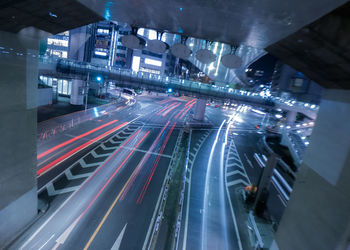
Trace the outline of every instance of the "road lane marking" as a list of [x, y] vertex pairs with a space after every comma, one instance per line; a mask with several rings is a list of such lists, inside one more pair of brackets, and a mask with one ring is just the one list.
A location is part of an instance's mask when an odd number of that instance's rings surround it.
[[217, 132], [216, 137], [211, 149], [208, 161], [206, 174], [205, 179], [205, 186], [203, 204], [202, 226], [201, 229], [201, 249], [207, 248], [207, 243], [205, 239], [207, 235], [207, 229], [208, 231], [207, 225], [207, 221], [205, 217], [207, 217], [207, 213], [208, 209], [207, 209], [209, 201], [209, 178], [212, 167], [213, 164], [212, 164], [214, 152], [223, 126], [225, 124], [226, 120], [224, 120], [221, 124]]
[[45, 248], [45, 244], [46, 246], [48, 242], [53, 238], [55, 234], [53, 234], [40, 248], [37, 250], [41, 250], [44, 246]]
[[176, 122], [174, 122], [174, 123], [170, 129], [170, 130], [168, 133], [166, 138], [165, 139], [159, 152], [160, 155], [158, 155], [155, 162], [152, 167], [151, 171], [146, 182], [143, 187], [141, 193], [140, 193], [138, 198], [137, 201], [138, 204], [141, 204], [144, 196], [147, 191], [149, 185], [152, 179], [156, 169], [160, 160], [160, 156], [163, 152], [173, 131], [175, 126], [176, 126]]
[[163, 201], [162, 199], [166, 185], [167, 181], [171, 178], [172, 162], [174, 162], [175, 156], [178, 151], [178, 148], [182, 138], [183, 130], [178, 135], [176, 143], [172, 153], [172, 158], [168, 166], [167, 171], [160, 190], [156, 205], [154, 209], [150, 224], [149, 225], [142, 249], [142, 250], [146, 250], [146, 245], [147, 247], [148, 242], [152, 242], [153, 236], [154, 236], [154, 232], [156, 228], [155, 224], [159, 220], [155, 221], [156, 219], [157, 213], [159, 217], [159, 209]]
[[73, 138], [58, 145], [53, 147], [48, 150], [44, 151], [46, 152], [40, 153], [37, 157], [37, 159], [39, 159], [53, 152], [58, 149], [67, 145], [79, 139], [84, 137], [101, 129], [114, 123], [118, 121], [119, 120], [114, 120], [112, 121], [107, 123], [93, 129], [87, 132]]
[[246, 154], [245, 152], [244, 155], [246, 159], [246, 160], [251, 168], [254, 168], [251, 161], [249, 159], [247, 155]]
[[40, 176], [45, 173], [72, 156], [76, 154], [82, 150], [88, 147], [94, 143], [117, 131], [118, 130], [129, 124], [131, 122], [124, 122], [116, 127], [94, 138], [72, 150], [66, 153], [60, 157], [45, 166], [41, 168], [37, 171], [37, 175]]
[[117, 238], [111, 249], [112, 250], [119, 250], [121, 243], [122, 240], [124, 235], [127, 224], [128, 223], [126, 223], [121, 232]]
[[[190, 161], [190, 164], [191, 168], [188, 168], [189, 175], [188, 180], [186, 176], [186, 180], [188, 181], [187, 198], [186, 207], [185, 221], [183, 242], [182, 249], [185, 250], [186, 250], [187, 244], [187, 238], [189, 210], [190, 204], [191, 183], [192, 175], [192, 167], [195, 161], [197, 155], [202, 145], [205, 141], [210, 133], [209, 131], [206, 131], [202, 136], [200, 139], [200, 144], [194, 154], [192, 151], [189, 155], [193, 157], [192, 161]], [[202, 208], [201, 210], [200, 208], [200, 214], [201, 212]]]
[[[54, 212], [38, 229], [33, 233], [29, 239], [24, 242], [20, 248], [20, 249], [24, 249], [29, 243], [31, 241], [36, 237], [39, 233], [56, 215], [78, 192], [98, 173], [119, 151], [120, 149], [119, 147], [109, 158], [105, 160], [105, 161], [89, 178], [85, 181], [83, 183], [80, 188], [73, 193], [60, 205], [58, 209], [54, 211]], [[140, 128], [121, 145], [125, 145], [140, 132]], [[137, 119], [136, 117], [134, 120]]]
[[[84, 250], [88, 249], [94, 239], [109, 215], [117, 202], [127, 186], [130, 181], [131, 181], [133, 174], [131, 174], [129, 178], [125, 184], [122, 189], [119, 193], [116, 198], [111, 205], [101, 221], [98, 226], [95, 230], [93, 234], [90, 238], [86, 245], [85, 244]], [[106, 186], [119, 170], [125, 163], [132, 154], [133, 154], [134, 150], [133, 149], [119, 166], [117, 170], [109, 179], [104, 186], [105, 188]], [[149, 130], [141, 139], [134, 148], [136, 149], [149, 134], [150, 132]], [[136, 168], [134, 171], [135, 172]]]
[[227, 186], [230, 187], [234, 185], [241, 184], [245, 185], [243, 186], [248, 186], [249, 184], [245, 181], [241, 179], [237, 179], [239, 180], [235, 180], [227, 183]]

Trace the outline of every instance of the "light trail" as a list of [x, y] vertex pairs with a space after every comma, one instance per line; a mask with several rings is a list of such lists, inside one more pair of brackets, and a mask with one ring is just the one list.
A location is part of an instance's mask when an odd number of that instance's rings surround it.
[[162, 112], [176, 104], [176, 102], [174, 103], [170, 105], [169, 105], [158, 112], [157, 115], [160, 115]]
[[193, 104], [191, 103], [196, 101], [196, 99], [195, 99], [194, 99], [190, 101], [185, 104], [185, 105], [179, 112], [175, 117], [176, 120], [182, 112], [187, 108], [189, 107], [187, 106]]
[[162, 116], [165, 117], [170, 111], [174, 109], [180, 105], [180, 103], [177, 104], [169, 109], [165, 112], [164, 112]]
[[196, 101], [192, 103], [191, 103], [180, 117], [181, 120], [193, 106], [196, 102]]
[[[93, 199], [81, 214], [74, 222], [73, 225], [74, 225], [73, 228], [69, 228], [69, 232], [71, 232], [74, 228], [78, 222], [79, 222], [89, 209], [95, 202], [111, 181], [119, 171], [124, 165], [126, 162], [138, 147], [144, 140], [148, 135], [151, 132], [149, 131], [144, 134], [144, 135], [138, 142], [135, 146], [129, 153], [123, 161], [117, 168], [114, 172], [108, 179], [103, 186], [95, 196]], [[95, 234], [94, 232], [94, 234], [90, 239], [88, 243], [85, 247], [84, 249], [87, 249], [96, 235], [97, 233]]]
[[208, 207], [209, 187], [209, 179], [210, 173], [212, 169], [212, 163], [214, 151], [222, 128], [226, 121], [225, 119], [221, 124], [216, 135], [216, 137], [211, 149], [208, 162], [206, 175], [205, 180], [205, 186], [204, 199], [203, 206], [202, 225], [202, 231], [201, 229], [202, 234], [201, 249], [207, 249], [207, 245], [206, 247], [207, 242], [206, 238], [207, 232], [207, 220], [204, 218], [208, 217], [207, 213], [208, 211]]
[[[100, 170], [118, 153], [121, 149], [141, 131], [141, 129], [139, 129], [127, 139], [110, 157], [92, 174], [82, 185], [81, 187], [65, 200], [63, 204], [40, 226], [31, 236], [26, 242], [24, 242], [20, 249], [21, 250], [25, 249], [25, 248], [39, 233], [56, 215], [59, 212], [64, 208], [69, 201], [79, 193]], [[76, 226], [73, 222], [72, 226]]]
[[148, 151], [147, 151], [142, 159], [136, 168], [132, 175], [131, 180], [128, 184], [123, 193], [121, 197], [121, 200], [125, 200], [124, 199], [127, 193], [133, 184], [140, 171], [143, 166], [147, 161], [151, 155], [159, 140], [163, 134], [163, 133], [169, 124], [170, 122], [169, 120], [164, 127], [162, 129], [155, 140], [152, 144]]
[[123, 122], [125, 123], [121, 124], [114, 128], [108, 131], [93, 139], [92, 139], [76, 148], [73, 149], [63, 155], [50, 163], [41, 168], [37, 171], [37, 176], [39, 176], [45, 173], [50, 170], [57, 165], [73, 155], [85, 148], [89, 146], [95, 142], [107, 136], [125, 126], [130, 123], [128, 122]]
[[175, 126], [176, 126], [176, 121], [172, 126], [166, 138], [163, 143], [155, 162], [152, 167], [151, 171], [146, 182], [143, 187], [136, 202], [137, 204], [141, 204], [144, 196], [147, 190], [151, 180], [157, 167], [160, 160], [161, 154], [162, 154]]
[[119, 120], [114, 120], [112, 121], [107, 123], [93, 129], [87, 132], [73, 138], [58, 145], [42, 153], [37, 156], [37, 159], [39, 159], [53, 152], [58, 149], [67, 145], [77, 140], [95, 132], [118, 121]]

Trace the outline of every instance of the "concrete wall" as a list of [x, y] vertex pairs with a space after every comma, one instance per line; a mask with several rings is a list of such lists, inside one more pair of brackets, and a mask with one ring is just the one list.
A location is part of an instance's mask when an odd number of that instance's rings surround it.
[[293, 250], [304, 250], [315, 249], [319, 250], [340, 249], [346, 249], [345, 246], [349, 244], [350, 238], [350, 145], [350, 91], [334, 90], [328, 90], [323, 98], [313, 132], [311, 136], [311, 141], [306, 153], [297, 178], [295, 183], [294, 190], [276, 234], [276, 241], [280, 249]]
[[40, 106], [48, 105], [52, 104], [52, 100], [53, 92], [52, 88], [39, 88], [37, 91], [37, 104], [38, 108]]
[[33, 40], [26, 37], [21, 37], [12, 33], [0, 32], [0, 46], [5, 49], [1, 50], [9, 53], [0, 53], [0, 98], [1, 102], [0, 109], [0, 195], [0, 248], [31, 220], [36, 215], [37, 211], [36, 178], [36, 134], [37, 126], [36, 111], [37, 102], [36, 104], [38, 70], [37, 66], [38, 40]]

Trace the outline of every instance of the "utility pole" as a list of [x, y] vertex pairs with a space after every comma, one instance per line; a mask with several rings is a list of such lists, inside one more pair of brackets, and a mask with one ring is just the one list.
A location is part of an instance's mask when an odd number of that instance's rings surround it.
[[87, 77], [85, 89], [85, 112], [87, 109], [88, 96], [89, 82], [89, 73], [88, 71]]
[[265, 197], [267, 194], [270, 184], [274, 169], [275, 169], [279, 160], [279, 158], [277, 154], [276, 153], [272, 153], [268, 159], [268, 160], [260, 178], [257, 188], [258, 188], [253, 207], [256, 212], [260, 201], [261, 202], [267, 202], [263, 200], [267, 198], [268, 197]]

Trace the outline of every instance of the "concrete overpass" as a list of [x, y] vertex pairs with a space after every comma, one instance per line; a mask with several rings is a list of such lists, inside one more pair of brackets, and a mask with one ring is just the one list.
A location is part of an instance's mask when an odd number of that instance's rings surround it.
[[103, 66], [95, 65], [88, 63], [71, 60], [63, 59], [58, 60], [53, 58], [43, 58], [39, 64], [39, 74], [54, 77], [59, 77], [86, 80], [89, 73], [91, 81], [100, 75], [106, 81], [115, 81], [118, 86], [123, 87], [131, 87], [136, 89], [141, 88], [152, 91], [157, 91], [163, 93], [170, 88], [180, 94], [194, 96], [198, 98], [208, 99], [210, 98], [223, 101], [234, 101], [246, 104], [255, 105], [268, 109], [275, 108], [279, 108], [294, 114], [294, 121], [297, 112], [302, 113], [312, 119], [316, 118], [318, 109], [318, 105], [294, 101], [293, 102], [281, 100], [280, 98], [272, 96], [270, 97], [261, 97], [258, 93], [236, 90], [226, 87], [217, 86], [189, 80], [180, 79], [173, 77], [167, 77], [149, 73], [139, 72], [133, 72], [129, 70], [112, 68]]

